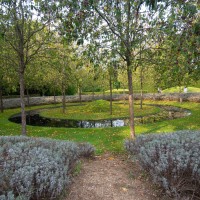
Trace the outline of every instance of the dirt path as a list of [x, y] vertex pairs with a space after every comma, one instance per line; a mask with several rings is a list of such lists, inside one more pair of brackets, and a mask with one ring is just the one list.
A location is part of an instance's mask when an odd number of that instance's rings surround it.
[[162, 199], [158, 197], [158, 192], [153, 192], [157, 190], [155, 190], [155, 186], [152, 186], [151, 182], [143, 177], [145, 176], [138, 165], [138, 164], [127, 161], [127, 157], [123, 158], [122, 156], [114, 156], [109, 154], [105, 154], [105, 155], [97, 157], [93, 160], [86, 160], [82, 161], [82, 165], [80, 174], [75, 178], [69, 191], [69, 197], [65, 200], [158, 200]]

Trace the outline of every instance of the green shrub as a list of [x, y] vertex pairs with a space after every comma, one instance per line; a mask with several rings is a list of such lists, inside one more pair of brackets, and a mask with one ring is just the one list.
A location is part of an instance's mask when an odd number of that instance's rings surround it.
[[[68, 187], [71, 172], [79, 156], [85, 154], [82, 150], [77, 144], [72, 142], [38, 138], [18, 137], [0, 137], [0, 199], [12, 199], [12, 195], [16, 199], [42, 199], [40, 198], [49, 199], [54, 199], [60, 196], [67, 185]], [[94, 149], [90, 144], [85, 144], [86, 147], [83, 149]], [[95, 153], [91, 150], [90, 153]]]
[[125, 147], [130, 154], [136, 156], [144, 169], [148, 171], [153, 178], [154, 182], [158, 183], [165, 189], [167, 193], [179, 199], [186, 195], [190, 195], [194, 197], [200, 197], [200, 131], [177, 131], [179, 132], [164, 134], [155, 134], [139, 136], [135, 141], [129, 140], [125, 141]]

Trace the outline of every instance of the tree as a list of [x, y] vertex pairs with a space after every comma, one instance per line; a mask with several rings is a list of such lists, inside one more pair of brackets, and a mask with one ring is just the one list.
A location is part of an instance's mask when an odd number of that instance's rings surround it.
[[[137, 50], [140, 43], [141, 30], [146, 33], [148, 32], [150, 24], [148, 15], [142, 11], [142, 5], [145, 1], [135, 1], [127, 0], [121, 1], [117, 0], [109, 1], [102, 0], [98, 1], [94, 1], [84, 0], [82, 6], [84, 11], [82, 12], [86, 16], [90, 14], [91, 17], [89, 22], [86, 20], [87, 24], [93, 24], [89, 27], [90, 31], [90, 37], [93, 30], [95, 36], [99, 34], [99, 43], [103, 43], [106, 42], [108, 46], [113, 45], [110, 47], [119, 54], [126, 64], [126, 69], [128, 78], [129, 96], [129, 102], [130, 124], [130, 134], [133, 139], [135, 136], [134, 115], [133, 100], [132, 71], [137, 68], [136, 59], [138, 52], [134, 50]], [[157, 1], [146, 1], [147, 4], [155, 7]]]
[[75, 83], [77, 90], [77, 92], [79, 96], [79, 101], [81, 105], [82, 103], [82, 91], [84, 87], [88, 81], [88, 63], [80, 53], [81, 52], [76, 52], [72, 55], [71, 66], [71, 78]]
[[105, 73], [103, 73], [104, 63], [102, 57], [102, 53], [98, 47], [97, 48], [96, 44], [88, 44], [85, 48], [83, 53], [84, 57], [87, 61], [87, 69], [88, 73], [87, 80], [87, 84], [84, 88], [88, 91], [92, 91], [93, 95], [93, 99], [95, 91], [100, 91], [102, 83], [101, 80], [101, 75]]
[[3, 34], [1, 34], [0, 37], [0, 57], [1, 61], [0, 66], [0, 109], [2, 114], [4, 110], [3, 105], [3, 85], [4, 81], [5, 69], [5, 64], [6, 66], [5, 59], [4, 61], [2, 54], [3, 56], [3, 47], [4, 41]]
[[[39, 52], [42, 48], [48, 39], [50, 32], [50, 28], [43, 31], [49, 24], [53, 15], [51, 12], [52, 10], [48, 9], [49, 7], [48, 1], [37, 1], [37, 3], [33, 0], [28, 1], [24, 0], [11, 0], [13, 1], [0, 0], [0, 6], [1, 14], [0, 23], [4, 31], [5, 36], [5, 40], [8, 46], [13, 49], [15, 58], [13, 63], [17, 72], [19, 77], [20, 91], [21, 108], [22, 128], [22, 135], [26, 135], [26, 124], [25, 105], [24, 92], [25, 88], [24, 81], [24, 74], [27, 66]], [[41, 11], [45, 12], [43, 15]]]
[[105, 68], [108, 74], [110, 95], [110, 115], [114, 114], [113, 113], [112, 100], [112, 92], [114, 83], [117, 83], [118, 77], [118, 70], [117, 72], [119, 65], [119, 59], [115, 54], [115, 52], [109, 52], [109, 50], [105, 49], [103, 50], [102, 51], [101, 60], [101, 64], [106, 67]]
[[55, 78], [56, 78], [57, 83], [59, 86], [60, 90], [62, 94], [62, 112], [65, 113], [66, 113], [66, 89], [70, 82], [71, 66], [72, 60], [73, 58], [72, 49], [69, 45], [64, 42], [60, 43], [62, 44], [56, 44], [54, 47], [56, 48], [51, 51], [53, 57], [52, 62], [52, 64], [55, 66], [53, 67], [56, 71], [57, 69], [57, 77], [52, 77]]
[[[179, 86], [180, 90], [179, 93], [183, 92], [182, 91], [182, 86], [186, 86], [190, 83], [193, 78], [193, 73], [198, 74], [200, 70], [199, 65], [199, 58], [198, 54], [199, 42], [199, 34], [197, 28], [199, 23], [198, 14], [197, 1], [187, 1], [183, 4], [177, 4], [173, 3], [170, 7], [171, 11], [165, 19], [162, 19], [163, 27], [163, 32], [164, 34], [162, 40], [159, 45], [162, 50], [158, 52], [157, 57], [161, 62], [157, 65], [156, 70], [158, 73], [163, 75], [159, 78], [159, 74], [157, 77], [157, 80], [166, 87]], [[181, 94], [180, 96], [180, 101], [182, 101]]]
[[3, 32], [0, 37], [0, 58], [1, 62], [0, 63], [0, 109], [2, 113], [4, 111], [3, 104], [3, 94], [17, 89], [18, 85], [17, 83], [18, 79], [16, 79], [17, 75], [13, 68], [12, 57], [13, 51], [7, 47], [4, 36]]
[[117, 65], [117, 61], [111, 58], [109, 62], [108, 63], [107, 69], [108, 71], [109, 77], [109, 81], [110, 97], [110, 115], [114, 114], [113, 113], [112, 100], [112, 96], [113, 84], [116, 79], [116, 75], [117, 67], [118, 67]]

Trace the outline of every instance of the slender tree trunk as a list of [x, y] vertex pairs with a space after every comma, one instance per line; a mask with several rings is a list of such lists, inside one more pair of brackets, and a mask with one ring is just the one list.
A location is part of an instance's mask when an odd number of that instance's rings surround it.
[[105, 90], [103, 88], [103, 100], [105, 100]]
[[140, 95], [140, 109], [143, 109], [143, 92], [141, 88]]
[[182, 86], [179, 86], [179, 102], [182, 103], [183, 99], [182, 100], [182, 95], [181, 92], [182, 94], [181, 87]]
[[123, 94], [124, 98], [123, 96], [124, 102], [124, 106], [126, 103], [126, 97], [125, 90], [125, 86], [124, 86], [123, 90]]
[[133, 140], [135, 137], [135, 132], [134, 117], [134, 108], [133, 103], [134, 105], [133, 90], [132, 77], [132, 73], [131, 64], [128, 60], [127, 63], [127, 71], [128, 79], [129, 95], [129, 107], [130, 123], [130, 136]]
[[[141, 64], [140, 77], [140, 90], [141, 88], [140, 95], [140, 109], [143, 109], [143, 67]], [[140, 43], [140, 62], [142, 60], [141, 47], [141, 41]], [[141, 38], [139, 39], [141, 40]]]
[[143, 74], [142, 69], [141, 67], [140, 78], [140, 90], [141, 88], [140, 95], [140, 109], [143, 109]]
[[0, 86], [0, 109], [2, 114], [4, 112], [3, 103], [3, 88], [4, 87]]
[[67, 77], [66, 72], [66, 68], [65, 68], [67, 65], [66, 61], [67, 62], [65, 57], [63, 54], [63, 59], [64, 63], [63, 61], [62, 76], [63, 74], [62, 79], [62, 100], [63, 114], [67, 113], [66, 112], [66, 92], [65, 94], [66, 90], [66, 81]]
[[[25, 105], [25, 98], [24, 91], [25, 87], [24, 76], [24, 70], [20, 70], [19, 75], [20, 90], [20, 94], [21, 108], [21, 117], [22, 131], [22, 135], [26, 135], [26, 120]], [[20, 65], [20, 69], [23, 68], [25, 67], [21, 67]]]
[[55, 89], [53, 90], [54, 100], [54, 104], [56, 104], [56, 100]]
[[110, 94], [110, 115], [112, 115], [112, 78], [110, 74], [109, 80]]
[[[127, 18], [126, 33], [126, 53], [125, 58], [126, 56], [127, 72], [128, 78], [129, 96], [129, 105], [130, 123], [130, 136], [133, 140], [135, 138], [135, 134], [134, 117], [134, 107], [133, 102], [134, 104], [133, 91], [132, 74], [131, 57], [131, 50], [130, 45], [131, 47], [130, 40], [130, 30], [131, 12], [131, 0], [127, 0]], [[137, 22], [136, 23], [137, 25]]]
[[82, 99], [81, 88], [82, 87], [78, 86], [78, 89], [79, 93], [78, 91], [79, 95], [79, 101], [81, 105], [82, 103]]
[[27, 98], [27, 105], [29, 108], [30, 104], [30, 99], [29, 92], [28, 88], [26, 88]]
[[[28, 51], [26, 48], [26, 53], [23, 51], [25, 51], [24, 40], [24, 16], [22, 16], [22, 24], [19, 24], [16, 11], [16, 0], [14, 3], [14, 13], [15, 31], [16, 35], [18, 38], [18, 44], [17, 46], [19, 58], [19, 67], [18, 71], [19, 75], [20, 93], [21, 112], [21, 123], [22, 127], [21, 134], [25, 136], [26, 134], [26, 122], [25, 103], [25, 94], [24, 96], [25, 90], [25, 83], [24, 76], [26, 65], [27, 60], [25, 60], [25, 54], [29, 52]], [[20, 2], [19, 7], [20, 5], [20, 10], [23, 10], [23, 7], [21, 1]]]
[[94, 100], [94, 85], [92, 88], [92, 100]]
[[63, 112], [65, 115], [66, 111], [66, 98], [65, 91], [66, 87], [65, 89], [65, 85], [66, 84], [62, 83], [62, 102]]
[[153, 94], [153, 98], [154, 102], [156, 99], [155, 95], [156, 91], [154, 88]]

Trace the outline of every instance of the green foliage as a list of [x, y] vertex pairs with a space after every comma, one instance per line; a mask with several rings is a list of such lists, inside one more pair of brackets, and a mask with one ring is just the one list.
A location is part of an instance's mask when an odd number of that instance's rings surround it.
[[171, 11], [166, 15], [168, 16], [162, 15], [162, 20], [157, 25], [162, 24], [161, 29], [163, 32], [160, 36], [161, 38], [157, 45], [159, 47], [156, 53], [156, 67], [155, 67], [157, 74], [155, 78], [158, 87], [165, 88], [177, 86], [187, 85], [191, 85], [192, 80], [196, 81], [199, 80], [199, 73], [200, 73], [198, 52], [199, 46], [199, 36], [196, 32], [196, 25], [199, 24], [198, 8], [198, 4], [196, 0], [192, 0], [186, 2], [178, 1], [178, 3], [171, 1]]
[[66, 94], [67, 95], [74, 95], [76, 93], [76, 89], [74, 85], [70, 85], [67, 87]]
[[177, 131], [179, 132], [164, 134], [155, 134], [139, 136], [135, 141], [129, 140], [125, 141], [125, 146], [130, 154], [136, 156], [139, 160], [142, 166], [145, 170], [149, 172], [153, 179], [153, 181], [159, 184], [171, 195], [175, 197], [180, 199], [185, 195], [190, 194], [190, 197], [197, 196], [195, 197], [200, 197], [200, 131]]

